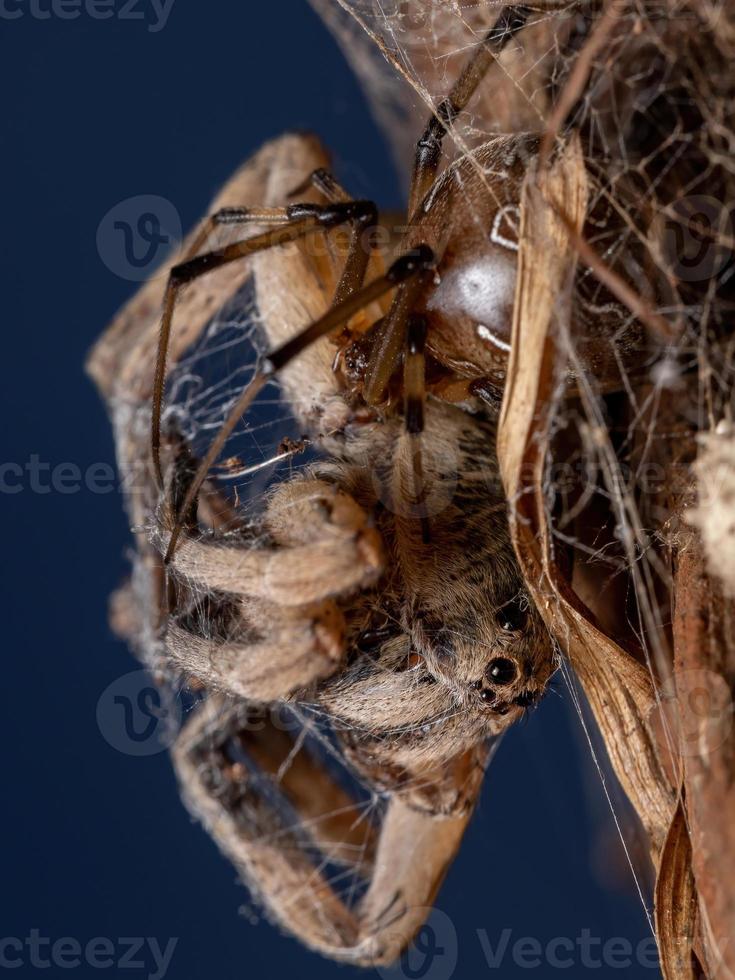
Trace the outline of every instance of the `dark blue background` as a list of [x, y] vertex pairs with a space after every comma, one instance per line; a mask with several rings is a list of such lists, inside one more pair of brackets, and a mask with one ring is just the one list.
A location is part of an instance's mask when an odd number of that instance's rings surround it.
[[[399, 198], [387, 155], [352, 76], [327, 33], [304, 0], [227, 3], [175, 1], [166, 29], [152, 34], [141, 21], [37, 18], [22, 4], [23, 18], [0, 21], [0, 68], [3, 97], [2, 192], [3, 462], [75, 463], [82, 468], [114, 459], [111, 435], [102, 406], [82, 368], [85, 352], [135, 286], [111, 274], [96, 251], [95, 236], [100, 219], [115, 203], [137, 194], [160, 194], [175, 204], [187, 228], [201, 212], [219, 183], [264, 140], [289, 128], [314, 128], [334, 150], [339, 175], [358, 192], [395, 205]], [[2, 494], [4, 653], [2, 713], [4, 723], [2, 912], [0, 936], [26, 938], [33, 927], [52, 939], [70, 936], [83, 943], [94, 937], [179, 937], [168, 976], [177, 980], [358, 975], [320, 960], [263, 922], [254, 925], [238, 912], [248, 899], [229, 866], [183, 810], [165, 752], [141, 760], [116, 751], [101, 737], [95, 707], [107, 685], [136, 666], [125, 648], [111, 636], [106, 620], [106, 598], [124, 574], [129, 537], [118, 494], [35, 492], [27, 485], [19, 494]], [[569, 975], [548, 965], [526, 970], [508, 955], [499, 971], [488, 969], [477, 930], [495, 947], [504, 928], [545, 942], [557, 936], [626, 937], [635, 944], [648, 929], [569, 695], [561, 682], [535, 715], [506, 739], [489, 775], [479, 811], [437, 903], [453, 922], [458, 936], [457, 978]], [[658, 977], [653, 968], [595, 969], [592, 975]], [[47, 969], [44, 975], [99, 975], [99, 969]], [[113, 968], [106, 972], [145, 977], [146, 970]], [[440, 980], [439, 962], [423, 975]], [[15, 975], [36, 974], [26, 955], [26, 966]], [[571, 976], [587, 972], [578, 960]]]

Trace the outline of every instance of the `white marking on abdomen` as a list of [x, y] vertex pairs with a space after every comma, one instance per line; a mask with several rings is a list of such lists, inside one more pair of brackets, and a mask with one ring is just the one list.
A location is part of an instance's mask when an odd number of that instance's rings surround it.
[[514, 296], [516, 276], [516, 260], [497, 252], [449, 269], [442, 277], [440, 284], [430, 298], [427, 307], [449, 316], [464, 315], [483, 325], [495, 334], [507, 335]]
[[[493, 243], [506, 248], [515, 252], [518, 252], [518, 240], [520, 224], [520, 208], [516, 205], [506, 205], [497, 212], [494, 219], [493, 224], [489, 237]], [[501, 233], [501, 225], [504, 220], [508, 227], [515, 235], [515, 239], [511, 239]], [[511, 214], [514, 220], [511, 221]]]
[[507, 343], [496, 336], [488, 327], [483, 324], [477, 324], [477, 334], [482, 340], [490, 343], [505, 352], [510, 352], [511, 348], [510, 344]]

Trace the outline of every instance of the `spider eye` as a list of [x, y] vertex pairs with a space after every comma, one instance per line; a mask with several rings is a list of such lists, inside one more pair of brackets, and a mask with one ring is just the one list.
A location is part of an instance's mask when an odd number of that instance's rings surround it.
[[503, 686], [510, 684], [517, 677], [517, 669], [515, 664], [512, 660], [502, 657], [497, 657], [491, 661], [486, 670], [486, 676], [490, 682], [496, 685]]
[[488, 704], [495, 700], [495, 695], [493, 691], [488, 689], [483, 689], [480, 694], [480, 698], [483, 703]]
[[498, 623], [503, 630], [510, 632], [517, 632], [522, 630], [526, 624], [528, 617], [528, 608], [522, 597], [516, 597], [498, 610], [496, 614], [496, 618]]

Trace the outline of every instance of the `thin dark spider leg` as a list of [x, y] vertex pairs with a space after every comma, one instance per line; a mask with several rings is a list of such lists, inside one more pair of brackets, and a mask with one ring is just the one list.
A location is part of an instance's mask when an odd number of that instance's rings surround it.
[[331, 203], [345, 203], [354, 199], [337, 180], [331, 172], [325, 168], [318, 168], [310, 174], [308, 178], [291, 192], [289, 197], [295, 197], [303, 193], [310, 188], [315, 188]]
[[267, 225], [286, 224], [289, 220], [285, 207], [263, 207], [259, 208], [241, 207], [226, 207], [220, 209], [206, 218], [186, 252], [184, 262], [196, 256], [207, 243], [214, 230], [221, 225], [236, 224], [263, 224]]
[[[359, 219], [352, 223], [352, 230], [344, 269], [332, 300], [332, 305], [337, 305], [363, 285], [372, 249], [371, 233], [378, 220], [377, 210], [373, 209], [372, 214], [366, 213]], [[314, 188], [332, 204], [346, 204], [354, 200], [327, 168], [319, 168], [311, 173], [307, 180], [292, 192], [291, 197], [301, 193], [310, 187]]]
[[[372, 205], [352, 221], [348, 250], [342, 273], [332, 300], [332, 306], [335, 307], [345, 301], [363, 286], [372, 250], [372, 233], [377, 223], [378, 217], [376, 207]], [[347, 207], [349, 202], [339, 202], [333, 205]]]
[[429, 544], [431, 539], [430, 523], [426, 509], [426, 492], [422, 456], [421, 437], [424, 427], [424, 408], [426, 395], [425, 384], [425, 347], [427, 324], [424, 316], [414, 315], [409, 318], [404, 366], [404, 423], [411, 445], [413, 492], [419, 511], [423, 544]]
[[331, 172], [325, 168], [320, 168], [313, 172], [311, 179], [313, 186], [319, 190], [328, 200], [334, 203], [350, 200], [351, 196], [337, 180]]
[[423, 274], [404, 284], [397, 291], [391, 307], [384, 319], [366, 370], [363, 397], [368, 404], [375, 405], [380, 403], [390, 380], [397, 366], [401, 353], [405, 349], [406, 331], [409, 315], [432, 274], [432, 270], [426, 269]]
[[[235, 223], [256, 221], [277, 226], [256, 236], [224, 246], [187, 260], [171, 269], [165, 293], [157, 353], [153, 390], [151, 428], [151, 451], [155, 475], [159, 488], [164, 488], [160, 458], [160, 427], [165, 381], [166, 361], [173, 315], [179, 292], [183, 287], [198, 277], [232, 262], [264, 250], [296, 240], [316, 230], [327, 230], [345, 222], [353, 222], [361, 228], [360, 241], [366, 224], [370, 227], [375, 221], [375, 207], [372, 202], [354, 201], [323, 206], [312, 204], [295, 204], [282, 209], [249, 209], [229, 208], [217, 213], [217, 223]], [[359, 271], [363, 262], [367, 266], [368, 257], [350, 254], [339, 286], [348, 274], [351, 283], [359, 279]], [[206, 222], [196, 241], [205, 240], [212, 227]]]
[[409, 201], [409, 216], [413, 217], [434, 182], [438, 170], [443, 140], [448, 128], [468, 103], [496, 58], [515, 34], [523, 28], [531, 11], [526, 5], [519, 4], [504, 8], [495, 22], [473, 53], [447, 96], [437, 107], [417, 144]]
[[190, 513], [201, 487], [209, 472], [239, 420], [243, 416], [265, 384], [280, 372], [289, 362], [310, 345], [348, 320], [357, 312], [400, 284], [415, 280], [422, 281], [435, 262], [432, 250], [424, 245], [414, 250], [399, 257], [384, 274], [354, 293], [338, 305], [332, 307], [322, 316], [265, 358], [260, 368], [238, 398], [202, 460], [175, 515], [171, 536], [164, 560], [167, 564], [173, 555], [186, 515]]

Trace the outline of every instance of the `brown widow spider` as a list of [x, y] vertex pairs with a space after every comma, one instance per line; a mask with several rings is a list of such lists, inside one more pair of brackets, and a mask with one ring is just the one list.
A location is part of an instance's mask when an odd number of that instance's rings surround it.
[[[393, 961], [420, 927], [471, 816], [493, 744], [541, 696], [556, 665], [552, 641], [529, 598], [511, 544], [493, 444], [509, 347], [521, 185], [539, 146], [534, 134], [495, 137], [439, 174], [442, 140], [501, 52], [530, 19], [527, 5], [508, 5], [482, 40], [418, 140], [406, 229], [386, 269], [388, 250], [374, 247], [378, 215], [372, 202], [351, 199], [328, 171], [325, 152], [313, 137], [289, 135], [264, 146], [225, 190], [226, 203], [204, 224], [166, 285], [152, 388], [146, 383], [153, 331], [135, 324], [151, 311], [151, 292], [145, 293], [101, 343], [96, 371], [113, 390], [123, 469], [142, 459], [141, 425], [122, 404], [144, 405], [144, 394], [152, 390], [151, 447], [153, 478], [131, 508], [136, 523], [150, 527], [152, 548], [142, 545], [134, 582], [138, 612], [118, 601], [117, 623], [157, 669], [180, 669], [210, 696], [181, 734], [173, 753], [184, 796], [273, 918], [308, 945], [334, 958], [365, 964]], [[184, 346], [173, 324], [187, 285], [246, 259], [269, 352], [235, 402], [200, 463], [162, 425], [167, 360]], [[275, 377], [304, 429], [327, 457], [269, 493], [262, 520], [248, 524], [237, 518], [208, 475], [255, 396]], [[254, 704], [311, 704], [327, 719], [350, 770], [369, 789], [382, 821], [365, 820], [351, 794], [274, 723], [250, 724]], [[353, 904], [338, 896], [323, 871], [328, 863], [349, 866], [364, 886]], [[216, 227], [244, 224], [265, 228], [256, 235], [198, 254]], [[344, 224], [349, 228], [348, 246], [317, 257], [310, 246]], [[260, 207], [234, 205], [242, 191], [260, 194]], [[224, 285], [200, 291], [207, 310]], [[272, 792], [264, 793], [256, 774], [269, 778]], [[294, 824], [284, 820], [283, 805], [298, 816]]]

